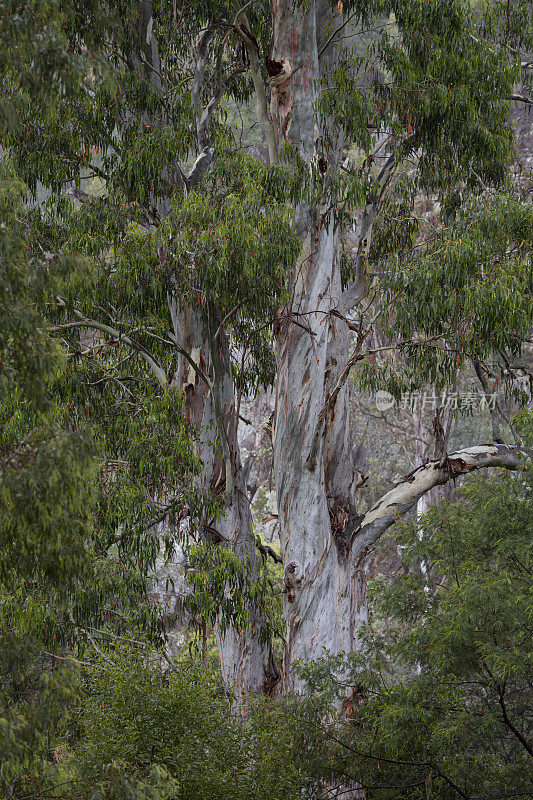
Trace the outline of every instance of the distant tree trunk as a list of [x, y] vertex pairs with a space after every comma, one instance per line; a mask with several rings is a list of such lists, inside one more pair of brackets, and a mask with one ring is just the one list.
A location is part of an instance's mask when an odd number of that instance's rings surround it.
[[[427, 462], [431, 457], [430, 449], [432, 442], [425, 422], [423, 409], [418, 404], [414, 411], [412, 416], [415, 439], [415, 466], [420, 466]], [[439, 488], [435, 487], [418, 499], [416, 507], [416, 517], [418, 519], [429, 510], [430, 507], [437, 504], [439, 499]], [[448, 420], [448, 424], [451, 424], [451, 420]]]

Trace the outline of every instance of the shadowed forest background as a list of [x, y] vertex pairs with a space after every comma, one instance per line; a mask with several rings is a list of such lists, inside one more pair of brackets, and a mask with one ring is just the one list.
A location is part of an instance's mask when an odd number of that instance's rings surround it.
[[0, 0], [0, 797], [10, 800], [457, 800], [498, 800], [533, 797], [532, 647], [533, 248], [532, 7], [527, 1], [473, 0], [250, 0], [100, 0]]

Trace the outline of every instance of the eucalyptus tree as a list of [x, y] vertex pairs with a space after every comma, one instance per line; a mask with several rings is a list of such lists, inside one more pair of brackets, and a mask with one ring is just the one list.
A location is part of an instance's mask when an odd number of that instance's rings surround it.
[[[210, 551], [201, 545], [188, 554], [195, 566], [191, 603], [217, 626], [226, 683], [259, 691], [269, 664], [267, 634], [258, 609], [255, 541], [237, 441], [238, 408], [244, 392], [273, 379], [274, 362], [268, 342], [268, 327], [283, 290], [283, 274], [297, 253], [288, 206], [276, 181], [268, 182], [265, 168], [238, 149], [216, 116], [222, 96], [240, 101], [248, 95], [242, 58], [216, 44], [217, 62], [211, 64], [214, 45], [212, 29], [201, 31], [205, 12], [189, 13], [181, 27], [172, 8], [162, 9], [154, 24], [151, 3], [125, 3], [114, 9], [63, 4], [54, 8], [49, 20], [50, 36], [63, 60], [71, 53], [86, 59], [85, 74], [74, 92], [50, 60], [51, 79], [57, 83], [57, 101], [42, 108], [26, 85], [34, 53], [19, 46], [19, 61], [4, 64], [4, 96], [16, 109], [16, 124], [4, 130], [4, 143], [18, 171], [33, 191], [49, 193], [41, 215], [48, 225], [49, 248], [57, 254], [84, 253], [92, 269], [87, 280], [74, 281], [50, 309], [51, 329], [70, 355], [68, 375], [55, 387], [70, 404], [76, 421], [91, 421], [100, 435], [106, 455], [106, 484], [99, 503], [99, 521], [110, 536], [108, 542], [146, 567], [155, 559], [160, 522], [178, 528], [186, 516], [191, 534], [220, 546]], [[16, 36], [25, 10], [36, 27], [48, 31], [45, 19], [22, 3], [3, 22]], [[184, 438], [184, 430], [196, 430], [196, 453], [203, 463], [200, 476]], [[242, 561], [248, 574], [246, 600], [240, 605]], [[249, 623], [250, 637], [235, 634]], [[229, 618], [234, 626], [228, 637], [225, 626]]]
[[[467, 4], [416, 3], [357, 5], [273, 3], [271, 52], [267, 66], [271, 95], [271, 122], [286, 161], [303, 174], [306, 186], [295, 201], [294, 227], [302, 242], [300, 254], [288, 276], [289, 299], [275, 327], [277, 346], [277, 399], [274, 456], [286, 590], [284, 680], [292, 686], [291, 662], [314, 660], [324, 648], [330, 652], [350, 651], [357, 646], [357, 630], [367, 611], [362, 565], [369, 549], [400, 514], [408, 510], [432, 487], [480, 466], [517, 466], [515, 450], [500, 444], [475, 446], [424, 464], [363, 514], [357, 506], [358, 473], [349, 426], [347, 378], [349, 367], [362, 360], [361, 378], [369, 385], [397, 392], [417, 385], [422, 377], [444, 384], [470, 354], [482, 359], [495, 349], [515, 349], [528, 328], [531, 310], [527, 297], [531, 219], [530, 208], [497, 197], [481, 209], [471, 232], [468, 213], [461, 226], [442, 229], [419, 258], [413, 257], [408, 215], [388, 228], [388, 245], [379, 262], [371, 250], [373, 225], [402, 168], [414, 159], [417, 185], [438, 191], [449, 217], [461, 197], [478, 181], [484, 186], [503, 179], [512, 144], [507, 122], [508, 102], [517, 73], [513, 58], [484, 31], [485, 17], [477, 18]], [[375, 370], [365, 344], [376, 315], [381, 313], [400, 340], [407, 364], [394, 357], [380, 370]], [[339, 247], [341, 223], [359, 207], [362, 211], [356, 256], [352, 265], [342, 263]], [[361, 167], [351, 170], [342, 159], [345, 144], [356, 145], [365, 156]], [[346, 49], [338, 41], [354, 19], [359, 27], [351, 33], [364, 44]], [[378, 170], [372, 167], [384, 146], [383, 135], [389, 146]], [[351, 330], [357, 341], [349, 358]]]
[[[460, 1], [341, 3], [319, 0], [239, 3], [213, 0], [192, 4], [126, 0], [111, 7], [60, 3], [52, 27], [68, 40], [67, 53], [91, 54], [90, 67], [75, 91], [60, 90], [52, 111], [29, 101], [23, 78], [31, 74], [31, 58], [22, 52], [20, 64], [3, 62], [3, 91], [16, 102], [18, 126], [3, 133], [3, 143], [29, 188], [47, 187], [55, 248], [66, 253], [83, 251], [93, 265], [93, 279], [60, 297], [51, 314], [56, 332], [82, 361], [105, 371], [97, 378], [80, 371], [78, 409], [107, 418], [110, 403], [127, 411], [117, 414], [108, 446], [129, 471], [120, 504], [107, 503], [123, 548], [138, 546], [151, 522], [171, 517], [176, 526], [188, 516], [190, 533], [203, 543], [195, 552], [195, 587], [217, 627], [224, 679], [240, 690], [271, 689], [277, 676], [268, 656], [267, 628], [257, 591], [257, 554], [237, 436], [241, 398], [261, 386], [275, 382], [274, 459], [284, 573], [284, 651], [281, 687], [299, 688], [291, 664], [356, 648], [358, 627], [366, 614], [363, 560], [380, 535], [431, 488], [480, 466], [517, 467], [516, 449], [501, 443], [472, 446], [423, 465], [365, 512], [356, 493], [365, 479], [358, 468], [349, 417], [349, 373], [356, 366], [363, 385], [398, 393], [428, 380], [445, 386], [468, 357], [482, 363], [494, 350], [516, 354], [532, 317], [527, 297], [532, 208], [491, 190], [504, 180], [513, 149], [507, 111], [528, 34], [527, 7], [497, 4], [475, 9]], [[442, 226], [424, 247], [417, 247], [410, 209], [415, 190], [432, 190], [442, 201]], [[226, 118], [252, 99], [268, 155], [268, 167], [249, 156]], [[194, 431], [201, 468], [194, 482], [199, 502], [172, 478], [184, 417]], [[391, 357], [376, 367], [369, 342], [378, 318], [391, 330]], [[358, 242], [352, 259], [341, 246], [343, 229], [359, 218]], [[96, 337], [80, 350], [78, 330], [93, 329]], [[149, 433], [144, 453], [137, 413]]]

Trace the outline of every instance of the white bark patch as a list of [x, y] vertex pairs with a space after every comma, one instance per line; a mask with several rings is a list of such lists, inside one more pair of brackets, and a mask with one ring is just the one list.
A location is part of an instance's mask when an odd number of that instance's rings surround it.
[[153, 17], [150, 17], [150, 19], [147, 26], [146, 37], [146, 41], [147, 45], [150, 45], [151, 43], [153, 31]]

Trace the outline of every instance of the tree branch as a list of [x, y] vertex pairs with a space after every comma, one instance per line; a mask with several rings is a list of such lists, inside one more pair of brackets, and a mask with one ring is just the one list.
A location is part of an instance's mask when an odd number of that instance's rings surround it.
[[355, 269], [358, 283], [362, 280], [362, 273], [365, 267], [368, 257], [371, 241], [373, 224], [379, 207], [380, 202], [386, 187], [392, 176], [395, 163], [395, 156], [394, 153], [388, 157], [377, 178], [377, 184], [376, 191], [370, 196], [367, 199], [362, 219], [356, 259]]
[[449, 454], [441, 467], [438, 460], [429, 462], [416, 469], [406, 478], [374, 504], [363, 516], [354, 532], [352, 541], [356, 541], [358, 552], [373, 545], [386, 530], [415, 505], [422, 496], [435, 486], [444, 485], [451, 479], [478, 469], [488, 467], [503, 467], [509, 469], [517, 469], [523, 462], [524, 454], [514, 446], [502, 444], [486, 444], [463, 449]]
[[211, 164], [214, 156], [214, 149], [212, 145], [209, 130], [209, 123], [220, 102], [222, 96], [228, 84], [244, 71], [244, 67], [235, 70], [226, 80], [222, 80], [222, 69], [220, 52], [217, 61], [216, 72], [218, 80], [215, 92], [203, 110], [201, 110], [201, 94], [204, 81], [208, 58], [207, 49], [210, 41], [214, 33], [214, 29], [208, 28], [201, 37], [198, 46], [197, 59], [191, 92], [191, 102], [196, 111], [196, 117], [197, 139], [200, 152], [185, 180], [187, 187], [197, 186]]
[[507, 708], [504, 697], [504, 691], [496, 684], [496, 688], [498, 695], [498, 701], [502, 711], [503, 722], [523, 746], [530, 756], [533, 756], [533, 749], [532, 747], [524, 736], [516, 727], [509, 718]]
[[283, 559], [273, 548], [268, 545], [264, 544], [261, 540], [259, 536], [255, 536], [255, 540], [256, 546], [263, 556], [270, 556], [276, 564], [283, 564]]
[[[167, 393], [169, 386], [166, 374], [152, 354], [142, 345], [134, 341], [124, 333], [105, 324], [93, 319], [87, 318], [78, 310], [74, 308], [73, 312], [79, 321], [70, 323], [64, 325], [52, 327], [51, 331], [63, 329], [67, 327], [86, 327], [101, 331], [136, 350], [151, 369], [161, 386]], [[58, 298], [59, 305], [66, 305], [61, 298]]]

